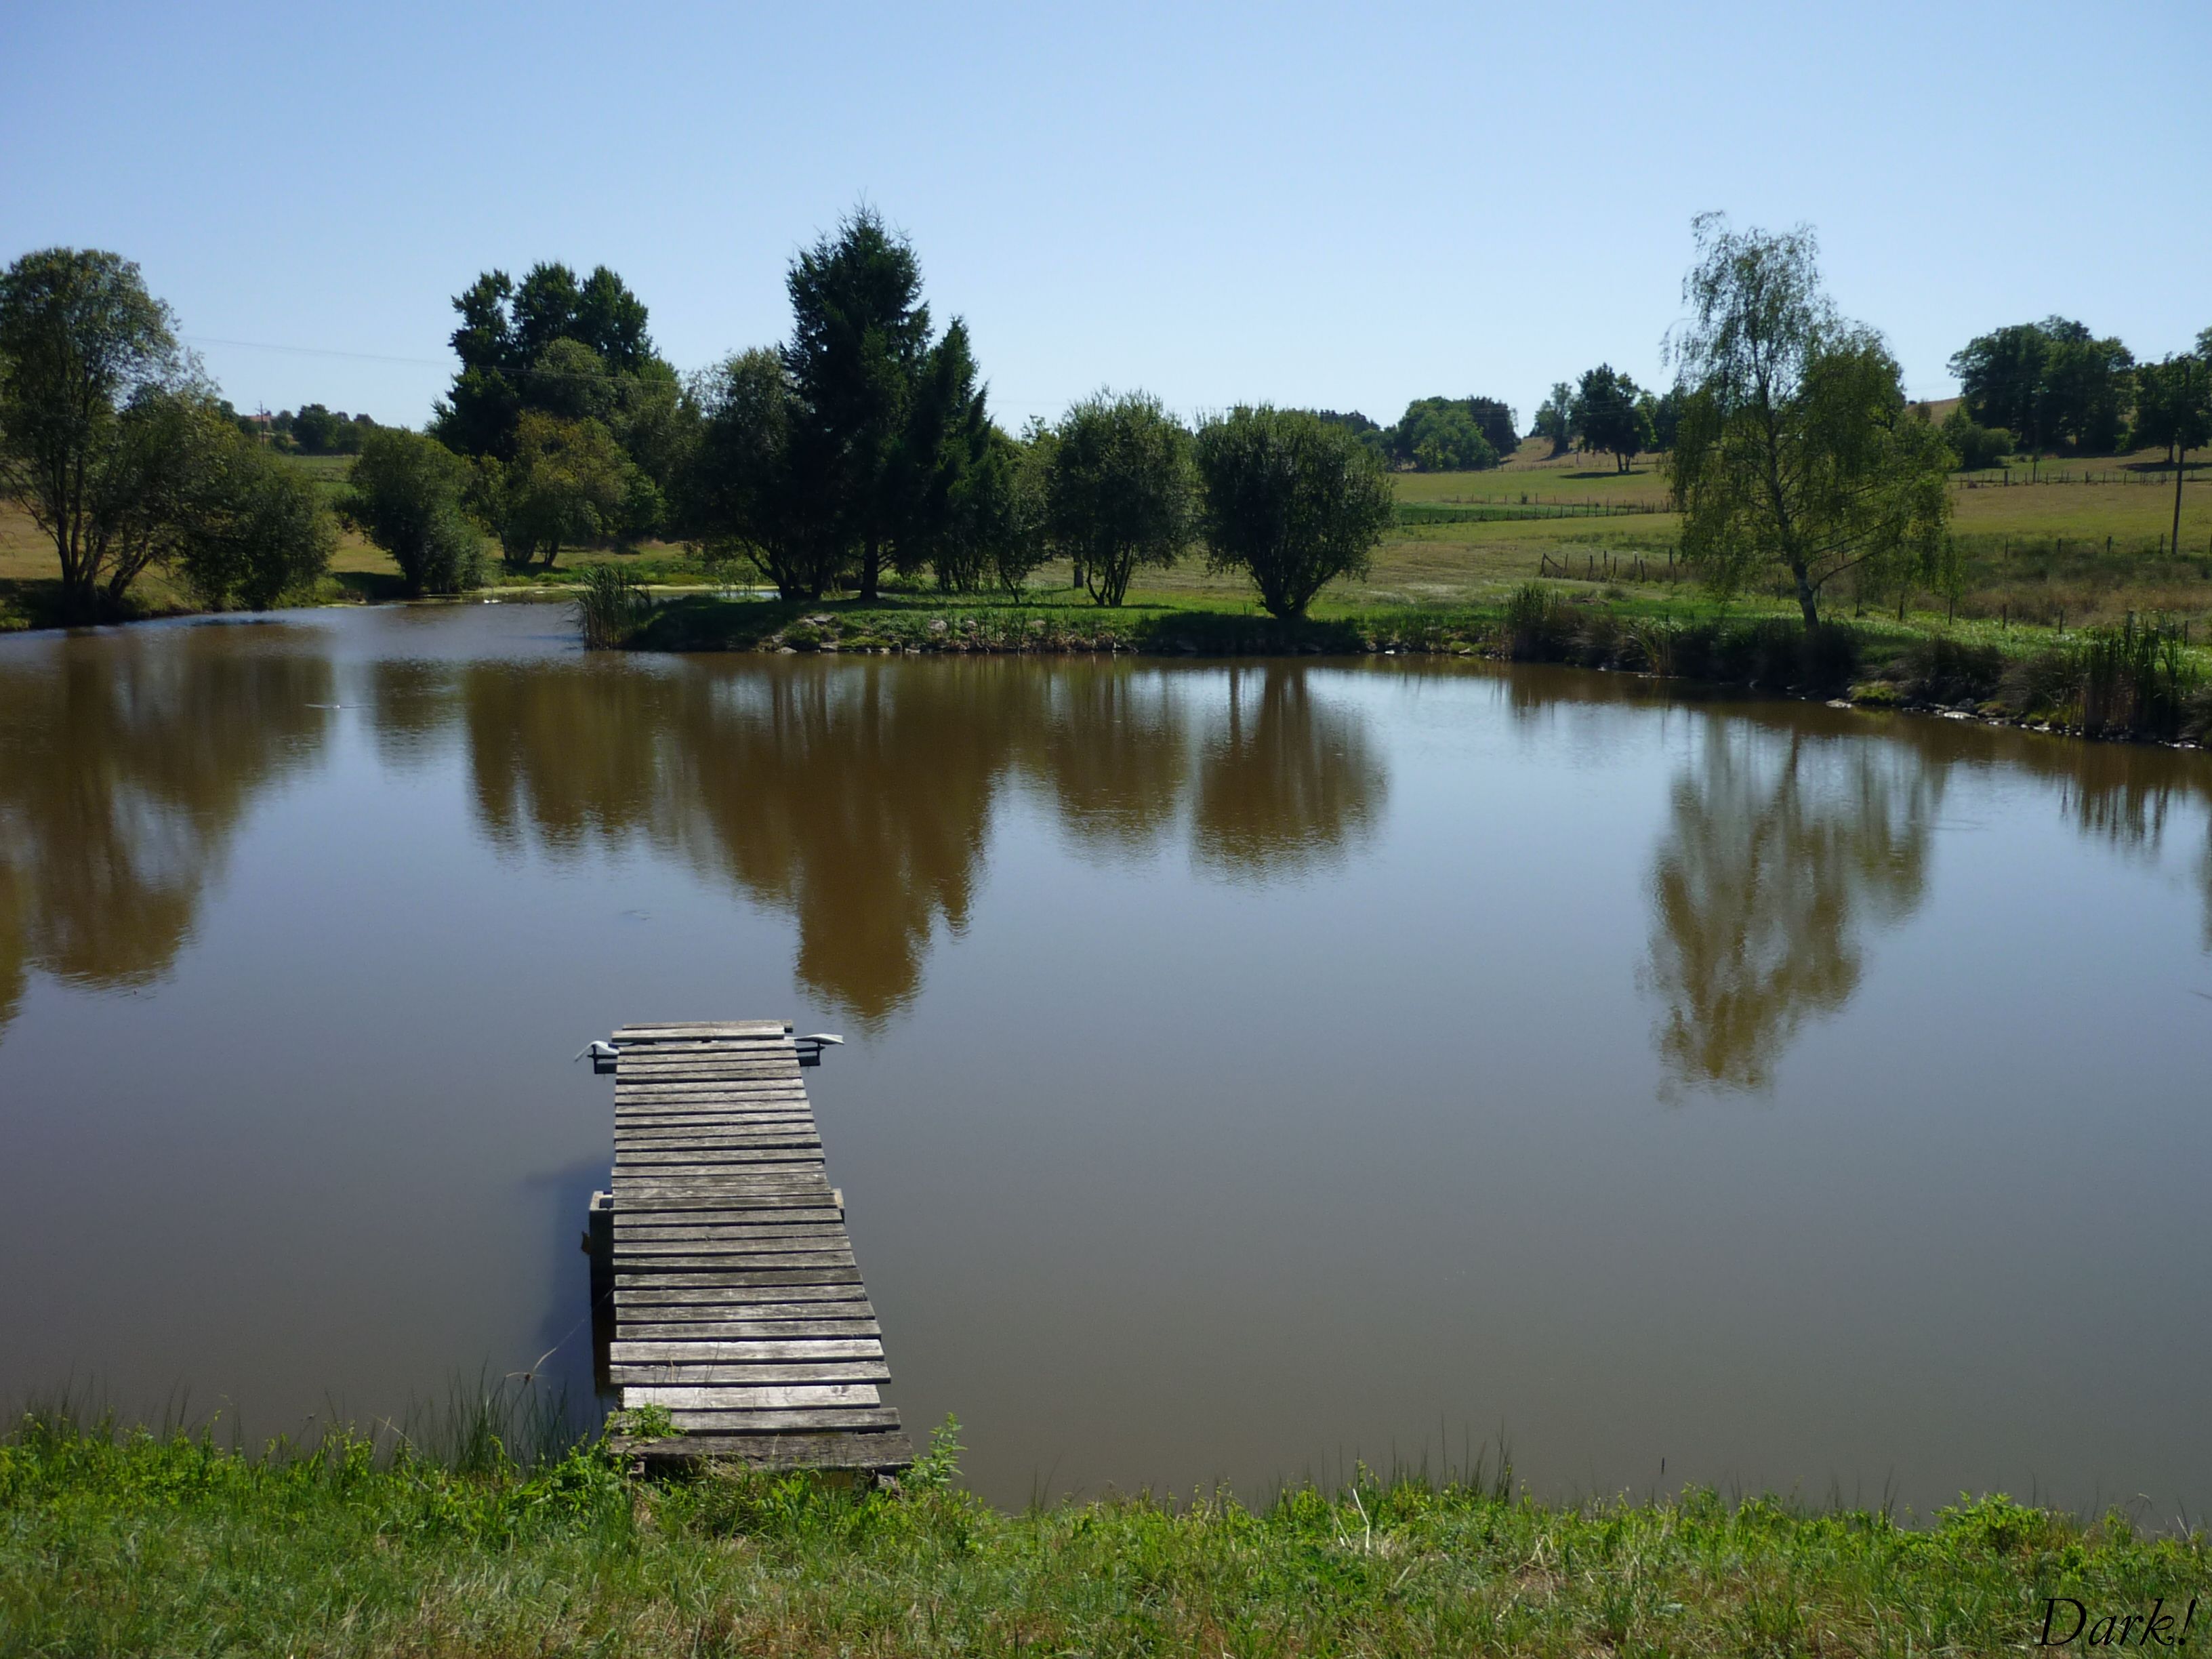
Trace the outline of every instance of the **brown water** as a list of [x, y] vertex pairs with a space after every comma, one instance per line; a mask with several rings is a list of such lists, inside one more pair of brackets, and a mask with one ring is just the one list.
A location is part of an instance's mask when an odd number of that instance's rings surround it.
[[811, 1084], [910, 1422], [961, 1415], [970, 1480], [991, 1497], [1229, 1480], [1242, 1489], [1510, 1438], [1521, 1472], [1547, 1495], [1711, 1483], [1931, 1505], [1988, 1486], [2086, 1504], [2146, 1494], [2159, 1515], [2212, 1501], [2205, 1195], [2212, 1165], [2212, 758], [1783, 703], [1679, 701], [1623, 678], [1413, 663], [1188, 665], [1023, 660], [585, 659], [559, 609], [512, 606], [353, 611], [0, 644], [0, 1394], [94, 1389], [129, 1411], [220, 1412], [258, 1437], [335, 1410], [363, 1420], [483, 1372], [544, 1371], [588, 1390], [581, 1205], [610, 1164], [611, 1088], [568, 1057], [625, 1020], [768, 1014], [849, 1036]]

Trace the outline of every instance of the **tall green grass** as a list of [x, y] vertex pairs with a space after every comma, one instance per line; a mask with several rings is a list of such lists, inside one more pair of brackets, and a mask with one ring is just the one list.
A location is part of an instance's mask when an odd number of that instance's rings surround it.
[[2141, 621], [2131, 612], [2119, 628], [2093, 629], [2075, 649], [2072, 724], [2088, 733], [2126, 733], [2167, 738], [2181, 732], [2203, 678], [2186, 649], [2182, 627], [2156, 618]]
[[650, 596], [632, 573], [615, 565], [598, 564], [585, 567], [579, 576], [575, 608], [586, 649], [617, 648], [630, 642], [649, 622], [655, 606]]
[[1255, 1504], [1222, 1492], [1112, 1497], [1000, 1513], [961, 1491], [949, 1434], [896, 1491], [807, 1476], [719, 1472], [645, 1481], [587, 1439], [532, 1466], [465, 1422], [449, 1455], [337, 1432], [240, 1451], [202, 1431], [131, 1432], [46, 1414], [22, 1419], [0, 1443], [0, 1651], [29, 1654], [1152, 1655], [1991, 1653], [2032, 1645], [2049, 1595], [2118, 1614], [2212, 1595], [2212, 1547], [2193, 1529], [2149, 1531], [2121, 1510], [2087, 1522], [1993, 1497], [1961, 1503], [1916, 1528], [1888, 1512], [1689, 1492], [1670, 1500], [1536, 1504], [1516, 1490], [1509, 1468], [1352, 1475], [1335, 1487], [1293, 1485]]

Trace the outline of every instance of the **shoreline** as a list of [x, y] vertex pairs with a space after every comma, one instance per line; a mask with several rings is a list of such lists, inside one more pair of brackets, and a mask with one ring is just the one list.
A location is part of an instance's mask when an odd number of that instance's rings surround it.
[[1653, 611], [1532, 585], [1496, 606], [1373, 607], [1292, 622], [1188, 606], [1039, 607], [1014, 603], [899, 605], [688, 598], [659, 603], [621, 649], [658, 653], [764, 653], [775, 654], [1113, 656], [1224, 660], [1254, 657], [1434, 657], [1565, 665], [1689, 686], [1741, 690], [1836, 707], [1918, 714], [2080, 738], [2199, 750], [2212, 736], [2212, 702], [2192, 649], [2173, 657], [2165, 705], [2139, 685], [2116, 706], [2111, 686], [2076, 684], [2086, 634], [1993, 641], [1973, 625], [1828, 622], [1809, 635], [1795, 617], [1726, 610]]
[[817, 1652], [899, 1651], [1550, 1653], [1997, 1651], [2034, 1644], [2052, 1614], [2084, 1630], [2212, 1616], [2212, 1547], [2202, 1528], [2112, 1509], [2089, 1518], [1995, 1494], [1966, 1498], [1928, 1516], [1689, 1487], [1674, 1496], [1538, 1502], [1516, 1483], [1511, 1465], [1358, 1474], [1339, 1488], [1291, 1484], [1262, 1503], [1223, 1493], [1105, 1495], [1001, 1511], [959, 1488], [953, 1422], [896, 1486], [715, 1468], [659, 1478], [630, 1474], [602, 1439], [545, 1443], [520, 1462], [513, 1401], [492, 1399], [417, 1441], [337, 1431], [246, 1454], [185, 1428], [153, 1432], [26, 1412], [0, 1437], [0, 1627], [26, 1652]]
[[[1419, 657], [1570, 666], [1676, 686], [1741, 691], [1850, 709], [1950, 720], [2088, 741], [2198, 751], [2212, 744], [2212, 693], [2194, 665], [2202, 647], [2184, 653], [2196, 690], [2182, 685], [2150, 730], [2109, 719], [2093, 724], [2062, 684], [2023, 689], [2022, 679], [2061, 678], [2093, 631], [2020, 630], [1996, 635], [1986, 623], [1830, 621], [1809, 636], [1796, 617], [1715, 605], [1650, 605], [1531, 584], [1498, 605], [1367, 606], [1291, 621], [1141, 597], [1120, 608], [975, 596], [951, 604], [943, 594], [896, 592], [881, 600], [793, 601], [682, 586], [648, 588], [652, 608], [617, 649], [653, 654], [1099, 656], [1228, 661], [1262, 657], [1357, 659]], [[578, 585], [529, 582], [416, 599], [352, 597], [283, 608], [307, 611], [411, 605], [575, 605]], [[93, 623], [41, 624], [0, 632], [0, 637], [277, 614], [178, 607]]]

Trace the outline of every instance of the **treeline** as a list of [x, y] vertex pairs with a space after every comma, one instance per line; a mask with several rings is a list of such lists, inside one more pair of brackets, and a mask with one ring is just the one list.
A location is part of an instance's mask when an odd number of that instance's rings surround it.
[[274, 416], [240, 414], [224, 399], [220, 406], [245, 434], [266, 439], [278, 452], [314, 457], [358, 454], [363, 434], [379, 424], [367, 413], [350, 415], [318, 403], [303, 404], [298, 411], [281, 410]]
[[785, 596], [817, 598], [836, 588], [873, 599], [887, 572], [961, 592], [994, 584], [1012, 591], [1055, 553], [1098, 605], [1120, 605], [1138, 571], [1170, 566], [1200, 545], [1212, 568], [1243, 570], [1274, 615], [1298, 616], [1328, 580], [1364, 571], [1372, 547], [1392, 521], [1394, 501], [1381, 455], [1347, 428], [1307, 412], [1242, 407], [1188, 428], [1148, 393], [1102, 392], [1074, 404], [1057, 423], [1032, 422], [1017, 437], [994, 422], [963, 321], [934, 330], [913, 246], [865, 209], [798, 257], [787, 275], [794, 326], [786, 343], [737, 353], [694, 382], [688, 401], [696, 434], [678, 471], [672, 510], [682, 532], [714, 559], [749, 557]]
[[[517, 281], [492, 270], [455, 297], [457, 374], [421, 434], [311, 404], [275, 417], [240, 416], [178, 347], [172, 315], [117, 254], [59, 248], [24, 256], [0, 278], [0, 485], [55, 543], [70, 615], [117, 608], [146, 568], [174, 570], [207, 605], [267, 605], [322, 574], [336, 542], [331, 510], [270, 451], [357, 455], [335, 514], [392, 556], [410, 594], [461, 592], [482, 581], [488, 541], [514, 572], [551, 568], [563, 548], [682, 540], [711, 563], [749, 562], [787, 597], [878, 596], [886, 580], [927, 580], [948, 592], [1019, 588], [1047, 559], [1060, 558], [1099, 605], [1121, 605], [1137, 574], [1193, 556], [1247, 574], [1270, 611], [1297, 616], [1329, 580], [1361, 572], [1391, 516], [1388, 470], [1464, 471], [1495, 465], [1520, 445], [1514, 410], [1493, 397], [1417, 398], [1386, 428], [1358, 412], [1240, 408], [1186, 426], [1149, 394], [1103, 392], [1012, 433], [995, 418], [964, 322], [935, 323], [913, 246], [864, 210], [798, 255], [787, 273], [792, 331], [685, 378], [655, 348], [645, 304], [613, 270], [540, 263]], [[2164, 445], [2173, 456], [2212, 440], [2212, 328], [2187, 352], [2141, 363], [2119, 342], [2057, 317], [1978, 336], [1953, 360], [1963, 399], [1938, 428], [1903, 397], [1901, 377], [1876, 334], [1838, 319], [1821, 294], [1810, 235], [1735, 237], [1718, 221], [1699, 221], [1701, 259], [1685, 291], [1699, 319], [1672, 341], [1676, 383], [1654, 391], [1605, 362], [1550, 389], [1531, 426], [1553, 453], [1665, 454], [1687, 555], [1727, 586], [1762, 564], [1788, 572], [1809, 621], [1823, 584], [1845, 568], [1855, 583], [1939, 580], [1948, 537], [1930, 477], [2014, 453]], [[1831, 453], [1839, 469], [1794, 509], [1795, 472], [1744, 493], [1760, 465], [1744, 410], [1769, 424], [1802, 422], [1805, 453]], [[1739, 383], [1738, 343], [1765, 332], [1790, 356]], [[1759, 281], [1795, 284], [1754, 317]], [[1823, 522], [1839, 540], [1805, 540]]]
[[1961, 402], [1953, 421], [1992, 432], [1984, 449], [2002, 444], [2003, 453], [2102, 454], [2147, 448], [2166, 448], [2172, 461], [2184, 450], [2212, 441], [2212, 327], [2200, 332], [2191, 350], [2140, 362], [2118, 337], [2099, 337], [2080, 321], [2053, 316], [2039, 322], [2009, 325], [1978, 337], [1948, 362], [1961, 386]]
[[1483, 397], [1453, 398], [1437, 397], [1413, 400], [1395, 426], [1383, 428], [1358, 411], [1318, 410], [1320, 419], [1348, 430], [1395, 468], [1419, 471], [1455, 471], [1487, 469], [1514, 453], [1521, 441], [1516, 430], [1514, 411], [1501, 400]]
[[[1626, 471], [1636, 454], [1670, 449], [1680, 418], [1680, 393], [1673, 388], [1659, 394], [1638, 386], [1630, 375], [1603, 363], [1572, 381], [1556, 383], [1537, 410], [1529, 435], [1547, 440], [1552, 458], [1573, 451], [1613, 455], [1618, 470]], [[1382, 428], [1361, 412], [1321, 411], [1321, 418], [1351, 430], [1397, 469], [1426, 472], [1485, 470], [1514, 455], [1521, 443], [1513, 410], [1498, 399], [1471, 396], [1462, 398], [1429, 398], [1413, 401], [1395, 427]]]
[[787, 598], [878, 597], [887, 579], [927, 580], [949, 592], [1019, 587], [1048, 556], [1062, 556], [1097, 604], [1120, 605], [1136, 574], [1202, 550], [1212, 568], [1243, 569], [1276, 615], [1299, 615], [1327, 580], [1361, 570], [1394, 513], [1382, 454], [1340, 425], [1298, 411], [1243, 407], [1188, 428], [1148, 394], [1102, 392], [1015, 435], [994, 419], [964, 322], [935, 325], [914, 247], [866, 210], [798, 255], [786, 275], [793, 325], [785, 342], [739, 351], [686, 380], [653, 347], [645, 305], [604, 267], [580, 283], [564, 266], [538, 265], [518, 283], [494, 270], [457, 298], [459, 373], [425, 434], [380, 431], [366, 437], [344, 512], [392, 554], [413, 591], [443, 591], [471, 580], [465, 525], [483, 526], [513, 568], [550, 567], [562, 546], [670, 538], [694, 545], [710, 564], [750, 563]]

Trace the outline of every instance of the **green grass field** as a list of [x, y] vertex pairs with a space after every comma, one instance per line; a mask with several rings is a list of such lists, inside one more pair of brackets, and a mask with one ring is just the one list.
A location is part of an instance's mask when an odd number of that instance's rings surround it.
[[1495, 1467], [1439, 1479], [1360, 1477], [1335, 1492], [1298, 1486], [1249, 1504], [1218, 1492], [1096, 1499], [1007, 1515], [961, 1492], [945, 1444], [896, 1492], [857, 1490], [815, 1477], [721, 1474], [657, 1483], [629, 1478], [590, 1446], [520, 1469], [489, 1432], [470, 1432], [453, 1453], [392, 1458], [361, 1439], [245, 1456], [188, 1434], [110, 1436], [27, 1419], [0, 1445], [0, 1649], [14, 1654], [784, 1656], [1815, 1655], [1989, 1654], [2031, 1647], [2050, 1618], [2093, 1632], [2204, 1638], [2212, 1607], [2212, 1553], [2203, 1534], [2120, 1509], [2087, 1522], [1990, 1497], [1914, 1522], [1886, 1512], [1690, 1492], [1668, 1500], [1530, 1501]]
[[[1539, 576], [1593, 592], [1617, 587], [1674, 605], [1696, 604], [1692, 585], [1668, 582], [1668, 555], [1678, 540], [1678, 520], [1663, 507], [1667, 485], [1657, 457], [1643, 457], [1624, 474], [1606, 457], [1540, 458], [1541, 445], [1531, 441], [1504, 466], [1476, 474], [1397, 474], [1395, 481], [1406, 518], [1377, 549], [1368, 576], [1334, 586], [1316, 609], [1325, 617], [1381, 607], [1493, 605], [1519, 585]], [[2158, 550], [2172, 524], [2172, 474], [2154, 454], [2055, 465], [2045, 477], [2097, 473], [2149, 479], [2139, 483], [2057, 482], [1988, 486], [1985, 475], [1954, 483], [1954, 529], [1968, 579], [1955, 611], [1964, 619], [2069, 628], [2113, 621], [2130, 611], [2164, 613], [2212, 631], [2212, 466], [2193, 463], [2184, 491], [2180, 557]], [[495, 576], [499, 586], [561, 586], [585, 563], [620, 562], [657, 586], [708, 586], [714, 580], [680, 548], [652, 546], [633, 554], [572, 549], [550, 575]], [[19, 511], [0, 508], [0, 611], [23, 608], [55, 572], [53, 555]], [[1146, 573], [1132, 602], [1207, 606], [1235, 613], [1251, 609], [1249, 586], [1237, 576], [1210, 574], [1194, 556], [1170, 571]], [[326, 599], [396, 597], [397, 573], [386, 556], [348, 532], [342, 538]], [[1063, 563], [1040, 571], [1028, 604], [1053, 604], [1067, 596], [1068, 570]], [[1846, 587], [1828, 596], [1832, 613], [1850, 616], [1894, 603], [1893, 596], [1856, 596]], [[156, 571], [144, 580], [141, 599], [150, 610], [184, 605], [185, 598]], [[350, 464], [347, 458], [295, 459], [292, 463], [337, 489]], [[1923, 594], [1910, 608], [1926, 617], [1940, 602]], [[1738, 609], [1759, 609], [1755, 595]]]

